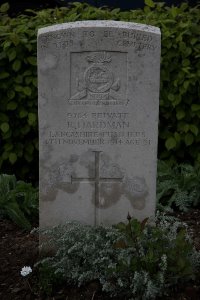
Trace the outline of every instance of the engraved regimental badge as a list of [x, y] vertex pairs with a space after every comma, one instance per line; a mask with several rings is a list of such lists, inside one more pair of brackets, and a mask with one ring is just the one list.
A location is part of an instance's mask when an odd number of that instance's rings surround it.
[[[71, 96], [70, 100], [83, 100], [98, 101], [121, 100], [125, 98], [126, 87], [124, 86], [122, 89], [122, 81], [120, 77], [120, 66], [117, 62], [117, 54], [113, 52], [91, 52], [79, 53], [79, 60], [81, 56], [84, 60], [80, 61], [82, 68], [76, 60], [75, 62], [75, 55], [78, 60], [78, 53], [73, 53], [72, 59], [72, 63], [78, 65], [72, 73], [72, 77], [76, 83], [76, 85], [71, 86]], [[124, 72], [126, 76], [126, 69]]]

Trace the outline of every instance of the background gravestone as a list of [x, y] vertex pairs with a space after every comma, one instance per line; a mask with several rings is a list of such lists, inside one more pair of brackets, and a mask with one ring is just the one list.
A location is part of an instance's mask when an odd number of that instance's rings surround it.
[[111, 224], [126, 220], [128, 212], [133, 216], [142, 219], [154, 214], [156, 194], [156, 173], [158, 126], [160, 56], [160, 30], [155, 27], [133, 23], [109, 21], [85, 21], [51, 26], [39, 30], [38, 37], [39, 112], [40, 164], [40, 226], [50, 226], [70, 220], [77, 220], [90, 224]]

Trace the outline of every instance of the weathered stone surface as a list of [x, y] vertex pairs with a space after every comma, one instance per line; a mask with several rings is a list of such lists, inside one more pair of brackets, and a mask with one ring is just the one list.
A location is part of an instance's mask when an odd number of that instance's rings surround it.
[[154, 27], [132, 23], [109, 21], [85, 21], [51, 26], [39, 30], [38, 37], [39, 112], [40, 160], [40, 226], [50, 226], [63, 223], [67, 220], [77, 220], [90, 224], [111, 224], [126, 220], [127, 214], [141, 219], [153, 215], [155, 210], [156, 186], [156, 174], [158, 123], [160, 56], [160, 30]]

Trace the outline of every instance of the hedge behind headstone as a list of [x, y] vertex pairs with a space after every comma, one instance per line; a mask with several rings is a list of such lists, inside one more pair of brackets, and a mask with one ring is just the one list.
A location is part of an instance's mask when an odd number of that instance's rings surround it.
[[162, 36], [161, 88], [160, 95], [159, 153], [159, 158], [168, 160], [171, 164], [186, 161], [193, 163], [200, 162], [200, 89], [199, 85], [200, 79], [200, 41], [199, 37], [200, 27], [200, 7], [189, 8], [185, 3], [178, 7], [167, 7], [163, 4], [155, 4], [150, 0], [146, 0], [147, 6], [143, 9], [122, 12], [118, 9], [111, 10], [95, 8], [86, 4], [75, 3], [70, 7], [42, 10], [37, 12], [29, 11], [28, 15], [21, 15], [15, 18], [11, 18], [7, 16], [8, 4], [3, 4], [0, 8], [0, 164], [1, 172], [16, 174], [18, 178], [38, 180], [38, 134], [37, 111], [37, 77], [36, 54], [36, 44], [37, 28], [43, 27], [57, 23], [70, 22], [80, 20], [89, 20], [102, 19], [117, 20], [141, 23], [157, 26], [161, 28]]

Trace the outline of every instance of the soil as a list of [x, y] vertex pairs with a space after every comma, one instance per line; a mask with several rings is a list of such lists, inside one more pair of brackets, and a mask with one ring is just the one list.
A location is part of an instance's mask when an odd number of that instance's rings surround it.
[[[108, 295], [102, 292], [98, 282], [92, 282], [85, 286], [80, 288], [73, 286], [62, 286], [58, 288], [53, 297], [42, 296], [39, 291], [38, 280], [38, 274], [33, 271], [28, 277], [22, 277], [20, 273], [22, 267], [27, 266], [33, 267], [38, 258], [38, 236], [29, 233], [17, 227], [15, 224], [8, 220], [0, 219], [0, 233], [1, 237], [0, 244], [0, 299], [3, 300], [59, 300], [106, 300], [110, 299]], [[200, 238], [199, 234], [200, 230], [200, 209], [194, 209], [186, 213], [176, 213], [175, 215], [184, 222], [188, 224], [188, 228], [193, 240], [195, 248], [200, 251]], [[192, 282], [186, 286], [177, 286], [175, 290], [172, 291], [170, 296], [161, 299], [176, 300], [200, 300], [200, 278], [196, 282]], [[126, 300], [119, 298], [111, 298], [114, 300]]]

